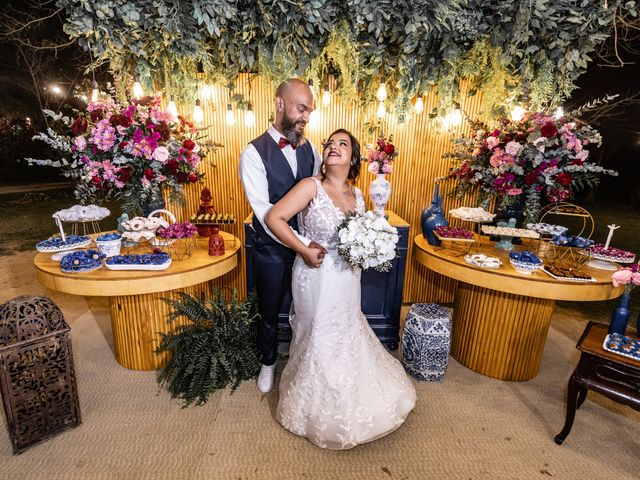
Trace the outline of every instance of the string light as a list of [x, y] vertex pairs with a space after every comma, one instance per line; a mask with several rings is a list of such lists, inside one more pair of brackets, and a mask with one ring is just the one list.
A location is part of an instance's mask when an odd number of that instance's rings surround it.
[[231, 103], [229, 103], [228, 105], [227, 103], [226, 118], [226, 122], [228, 126], [230, 126], [234, 125], [235, 121], [235, 117], [233, 111]]
[[196, 100], [193, 112], [193, 119], [196, 124], [200, 124], [203, 122], [204, 118], [204, 114], [201, 105], [200, 99], [196, 99]]
[[140, 82], [136, 80], [133, 85], [132, 92], [133, 98], [138, 99], [143, 97], [144, 96], [144, 92]]
[[414, 111], [416, 114], [420, 114], [423, 113], [424, 109], [424, 105], [422, 97], [422, 95], [420, 95], [417, 99], [414, 106]]
[[557, 108], [553, 116], [555, 117], [553, 118], [559, 119], [563, 117], [564, 117], [564, 110], [561, 106]]
[[91, 102], [97, 102], [99, 97], [99, 89], [97, 81], [93, 80], [92, 87], [91, 98]]
[[442, 125], [443, 129], [448, 130], [451, 128], [459, 126], [462, 122], [462, 114], [460, 109], [459, 104], [455, 103], [454, 105], [454, 109], [447, 113], [447, 114], [442, 121]]
[[379, 118], [383, 118], [386, 114], [386, 109], [384, 101], [380, 101], [377, 109], [376, 114]]
[[521, 120], [526, 112], [526, 109], [524, 108], [520, 105], [517, 105], [512, 109], [511, 114], [511, 119], [516, 122]]
[[172, 120], [175, 122], [178, 118], [178, 113], [176, 104], [174, 100], [174, 95], [170, 95], [170, 100], [167, 106], [167, 110], [172, 116]]
[[387, 97], [387, 93], [385, 81], [384, 77], [381, 81], [376, 95], [378, 100], [381, 102], [385, 101]]
[[309, 79], [308, 84], [309, 87], [311, 91], [314, 103], [315, 103], [316, 99], [316, 94], [314, 86], [313, 79]]
[[328, 85], [327, 87], [326, 85], [322, 98], [322, 103], [325, 107], [329, 105], [331, 100], [331, 96]]
[[245, 125], [249, 128], [253, 127], [255, 124], [255, 116], [253, 111], [251, 102], [249, 102], [247, 108], [247, 110], [245, 114]]

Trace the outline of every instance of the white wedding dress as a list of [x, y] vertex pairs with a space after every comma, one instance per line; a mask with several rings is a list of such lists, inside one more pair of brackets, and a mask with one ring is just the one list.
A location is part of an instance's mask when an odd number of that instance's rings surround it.
[[[346, 449], [381, 437], [398, 428], [415, 405], [416, 395], [415, 390], [399, 362], [388, 353], [373, 332], [361, 310], [360, 270], [352, 270], [337, 254], [337, 228], [344, 219], [342, 211], [335, 206], [319, 181], [315, 178], [317, 187], [316, 197], [299, 216], [299, 226], [306, 237], [319, 243], [329, 250], [320, 268], [308, 268], [300, 256], [295, 259], [292, 280], [293, 309], [290, 321], [293, 333], [289, 358], [281, 377], [276, 418], [289, 431], [305, 437], [318, 446], [331, 449]], [[365, 207], [361, 192], [356, 188], [356, 204], [359, 212], [363, 212]]]

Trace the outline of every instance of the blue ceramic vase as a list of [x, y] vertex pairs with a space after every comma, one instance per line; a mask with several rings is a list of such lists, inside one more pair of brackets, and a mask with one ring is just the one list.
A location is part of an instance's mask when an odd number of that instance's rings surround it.
[[433, 231], [440, 226], [448, 226], [448, 222], [444, 216], [442, 212], [441, 201], [439, 201], [431, 215], [426, 219], [425, 223], [425, 227], [423, 229], [423, 235], [426, 237], [428, 244], [438, 246], [441, 242], [433, 235]]
[[631, 295], [630, 291], [626, 290], [620, 298], [617, 308], [614, 311], [611, 320], [608, 332], [609, 334], [616, 333], [623, 335], [625, 335], [627, 324], [631, 313], [629, 309]]
[[427, 230], [427, 220], [435, 210], [440, 202], [441, 206], [441, 200], [439, 196], [439, 186], [437, 181], [435, 185], [434, 194], [432, 200], [431, 205], [423, 210], [421, 215], [421, 219], [420, 223], [424, 239], [428, 237]]

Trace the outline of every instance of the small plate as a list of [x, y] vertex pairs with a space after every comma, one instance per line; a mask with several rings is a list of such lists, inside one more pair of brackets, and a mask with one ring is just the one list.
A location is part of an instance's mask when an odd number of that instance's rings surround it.
[[[492, 257], [481, 254], [472, 254], [474, 255], [467, 254], [464, 258], [466, 263], [480, 268], [491, 269], [498, 269], [501, 267], [502, 263], [500, 259], [496, 257]], [[495, 261], [495, 260], [497, 260], [497, 266]], [[484, 256], [484, 259], [480, 258]], [[491, 261], [488, 260], [491, 259]]]

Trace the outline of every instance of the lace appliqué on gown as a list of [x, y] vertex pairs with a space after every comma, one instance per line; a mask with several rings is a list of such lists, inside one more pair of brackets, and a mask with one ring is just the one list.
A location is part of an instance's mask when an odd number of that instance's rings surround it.
[[[279, 422], [293, 433], [304, 436], [317, 445], [332, 449], [345, 449], [376, 439], [398, 428], [415, 405], [415, 390], [399, 362], [389, 354], [378, 340], [361, 311], [360, 271], [351, 269], [337, 254], [337, 228], [344, 219], [343, 211], [336, 208], [318, 180], [314, 179], [317, 185], [317, 196], [300, 215], [299, 222], [304, 235], [326, 247], [329, 251], [320, 268], [309, 268], [299, 256], [294, 263], [292, 289], [295, 314], [290, 319], [293, 333], [289, 358], [280, 382], [280, 396], [276, 416]], [[365, 207], [361, 192], [356, 188], [356, 208], [362, 213]]]

